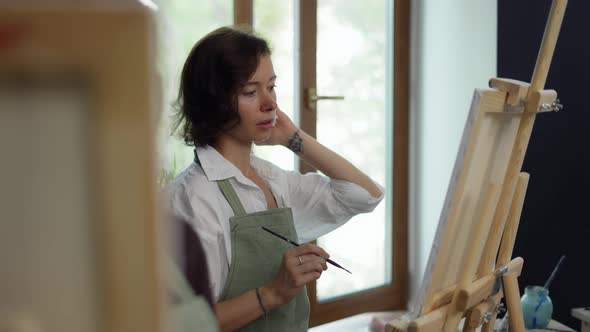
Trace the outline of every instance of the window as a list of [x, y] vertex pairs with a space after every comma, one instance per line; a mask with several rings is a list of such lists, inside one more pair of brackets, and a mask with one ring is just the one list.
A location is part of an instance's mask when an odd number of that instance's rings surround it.
[[166, 182], [174, 177], [193, 161], [193, 148], [186, 146], [182, 140], [170, 136], [172, 122], [173, 106], [177, 96], [182, 68], [185, 60], [196, 41], [209, 32], [220, 26], [233, 24], [233, 0], [211, 0], [205, 1], [183, 0], [154, 0], [159, 7], [158, 22], [159, 44], [159, 71], [162, 78], [163, 92], [163, 108], [166, 112], [160, 116], [158, 139], [158, 144], [162, 166], [161, 182]]
[[[312, 308], [311, 327], [362, 312], [401, 309], [405, 307], [407, 294], [407, 162], [408, 129], [407, 118], [409, 0], [366, 0], [361, 2], [330, 0], [279, 1], [265, 0], [218, 0], [200, 4], [187, 0], [171, 0], [162, 4], [165, 20], [164, 28], [175, 37], [162, 38], [176, 44], [161, 47], [169, 52], [164, 72], [169, 93], [166, 100], [173, 100], [178, 87], [178, 73], [191, 46], [203, 35], [218, 26], [230, 24], [232, 15], [235, 23], [252, 25], [256, 31], [270, 41], [277, 78], [277, 94], [280, 107], [305, 131], [352, 162], [386, 188], [386, 198], [373, 213], [357, 216], [346, 225], [317, 241], [334, 259], [353, 272], [351, 276], [336, 269], [324, 273], [318, 283], [308, 288]], [[278, 147], [255, 147], [255, 153], [285, 169], [298, 169], [302, 172], [316, 171], [309, 165], [298, 161], [289, 150]], [[169, 166], [176, 160], [176, 171], [182, 170], [192, 159], [192, 151], [181, 148], [182, 142], [170, 139], [164, 144]], [[314, 89], [317, 95], [343, 95], [344, 99], [319, 100], [313, 105], [308, 105], [308, 100]]]

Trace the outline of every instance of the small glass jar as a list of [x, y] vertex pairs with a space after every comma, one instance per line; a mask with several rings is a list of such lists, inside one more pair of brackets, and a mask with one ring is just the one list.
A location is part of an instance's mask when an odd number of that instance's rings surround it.
[[542, 329], [547, 327], [551, 319], [553, 309], [553, 305], [548, 293], [548, 289], [540, 286], [527, 286], [521, 300], [521, 302], [526, 329]]

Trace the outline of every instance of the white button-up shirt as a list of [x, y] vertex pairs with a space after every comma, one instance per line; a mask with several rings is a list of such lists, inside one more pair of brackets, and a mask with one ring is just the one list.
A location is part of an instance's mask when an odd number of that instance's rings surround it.
[[[207, 260], [212, 292], [215, 302], [219, 300], [227, 279], [231, 260], [231, 237], [229, 220], [234, 214], [230, 206], [217, 185], [216, 180], [229, 179], [247, 214], [267, 210], [267, 204], [263, 191], [236, 167], [213, 148], [208, 146], [196, 149], [201, 166], [193, 163], [166, 187], [170, 211], [174, 217], [188, 221], [200, 238]], [[332, 179], [315, 173], [303, 175], [296, 171], [286, 171], [269, 162], [252, 155], [250, 164], [269, 187], [276, 200], [279, 207], [290, 207], [293, 213], [294, 223], [299, 243], [307, 243], [339, 227], [356, 215], [373, 211], [383, 197], [374, 198], [362, 187], [346, 181]]]

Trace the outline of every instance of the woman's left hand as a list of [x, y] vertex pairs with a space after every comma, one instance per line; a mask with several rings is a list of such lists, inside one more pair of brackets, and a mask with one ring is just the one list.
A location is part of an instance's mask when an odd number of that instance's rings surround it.
[[295, 133], [298, 129], [289, 117], [277, 107], [274, 129], [273, 127], [270, 137], [266, 141], [255, 142], [255, 144], [260, 145], [282, 145], [286, 146], [289, 138]]

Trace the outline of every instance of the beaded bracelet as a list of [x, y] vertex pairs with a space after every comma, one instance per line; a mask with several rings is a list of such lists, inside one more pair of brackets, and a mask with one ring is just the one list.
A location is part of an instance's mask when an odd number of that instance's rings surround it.
[[267, 311], [263, 304], [259, 289], [260, 288], [256, 288], [255, 290], [258, 301], [260, 306], [263, 311], [265, 317], [267, 315]]

